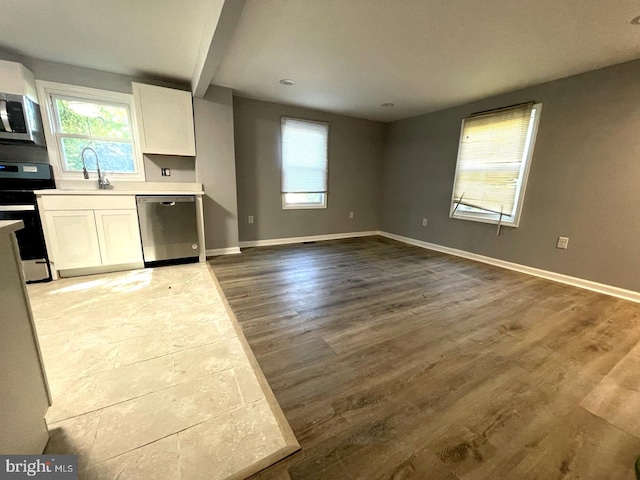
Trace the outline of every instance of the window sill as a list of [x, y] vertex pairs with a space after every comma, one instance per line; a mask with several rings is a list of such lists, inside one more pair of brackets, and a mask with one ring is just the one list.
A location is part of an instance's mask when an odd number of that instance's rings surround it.
[[[282, 195], [282, 209], [287, 210], [314, 209], [327, 209], [327, 193], [302, 194], [284, 193]], [[289, 197], [289, 201], [287, 201], [287, 197]]]
[[499, 216], [487, 215], [486, 216], [475, 214], [467, 214], [457, 212], [449, 217], [453, 219], [470, 221], [495, 225], [497, 225], [500, 223], [501, 226], [517, 228], [519, 223], [519, 219], [505, 220], [501, 222], [499, 220]]
[[328, 207], [325, 205], [283, 205], [283, 210], [289, 210], [316, 209], [325, 209]]

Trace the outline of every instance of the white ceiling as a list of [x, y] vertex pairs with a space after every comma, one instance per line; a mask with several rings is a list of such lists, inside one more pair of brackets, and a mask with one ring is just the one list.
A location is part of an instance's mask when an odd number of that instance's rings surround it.
[[[237, 94], [264, 100], [297, 105], [376, 120], [389, 121], [457, 105], [480, 98], [634, 59], [640, 57], [640, 25], [631, 25], [631, 20], [640, 14], [640, 0], [247, 0], [236, 30], [223, 39], [226, 49], [212, 83], [233, 88]], [[219, 11], [224, 0], [4, 0], [0, 12], [0, 48], [37, 58], [135, 76], [149, 76], [191, 82], [198, 64], [199, 51], [214, 10]], [[277, 83], [282, 78], [293, 78], [297, 84], [288, 88]], [[380, 103], [394, 102], [396, 107], [384, 109]]]
[[28, 56], [73, 65], [135, 76], [155, 76], [170, 80], [191, 81], [208, 12], [212, 4], [218, 4], [219, 0], [5, 0], [0, 4], [0, 47]]
[[[231, 87], [240, 95], [276, 102], [299, 105], [376, 120], [389, 121], [461, 104], [484, 97], [634, 59], [640, 57], [640, 25], [631, 25], [631, 20], [640, 14], [640, 1], [634, 0], [248, 0], [239, 23], [214, 78], [215, 84]], [[297, 81], [296, 86], [284, 87], [277, 82], [284, 77]], [[395, 102], [394, 108], [382, 108], [380, 103]]]

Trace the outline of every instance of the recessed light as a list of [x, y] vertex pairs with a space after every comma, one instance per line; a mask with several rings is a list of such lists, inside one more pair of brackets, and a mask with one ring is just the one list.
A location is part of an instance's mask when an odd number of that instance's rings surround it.
[[638, 16], [634, 18], [631, 22], [631, 24], [636, 25], [640, 25], [640, 16]]
[[384, 103], [382, 104], [381, 105], [381, 106], [386, 108], [393, 107], [396, 105], [393, 103]]
[[291, 86], [295, 84], [296, 83], [294, 80], [290, 79], [282, 79], [278, 82], [281, 84], [287, 86]]

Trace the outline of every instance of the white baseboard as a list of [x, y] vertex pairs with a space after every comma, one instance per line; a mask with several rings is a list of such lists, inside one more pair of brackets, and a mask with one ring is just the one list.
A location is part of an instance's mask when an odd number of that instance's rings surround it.
[[[79, 276], [92, 275], [106, 273], [123, 272], [131, 270], [141, 269], [145, 268], [143, 261], [133, 262], [124, 264], [110, 265], [106, 265], [94, 267], [90, 267], [70, 269], [56, 270], [54, 264], [51, 265], [53, 279], [57, 279], [57, 277], [65, 278]], [[53, 274], [53, 270], [57, 272], [57, 274]]]
[[386, 232], [379, 231], [379, 235], [405, 243], [416, 246], [496, 266], [565, 284], [639, 303], [640, 303], [640, 292], [632, 291], [609, 285], [536, 268], [493, 258], [452, 248], [418, 240]]
[[[281, 245], [317, 241], [321, 241], [379, 235], [405, 243], [416, 246], [488, 264], [584, 289], [635, 302], [640, 304], [640, 292], [625, 289], [584, 279], [498, 259], [432, 243], [414, 239], [382, 231], [365, 231], [363, 232], [351, 232], [347, 233], [273, 239], [239, 242], [240, 248]], [[231, 253], [239, 253], [239, 249], [220, 249], [216, 250], [207, 250], [207, 256]], [[218, 252], [218, 250], [234, 250], [230, 251]]]
[[354, 232], [335, 234], [319, 235], [313, 236], [295, 237], [272, 239], [239, 242], [240, 248], [281, 245], [318, 241], [332, 240], [377, 235], [381, 232], [375, 231], [365, 231], [363, 232]]
[[240, 251], [240, 247], [226, 247], [228, 248], [208, 249], [205, 251], [207, 257], [214, 256], [233, 254], [237, 254], [241, 253]]

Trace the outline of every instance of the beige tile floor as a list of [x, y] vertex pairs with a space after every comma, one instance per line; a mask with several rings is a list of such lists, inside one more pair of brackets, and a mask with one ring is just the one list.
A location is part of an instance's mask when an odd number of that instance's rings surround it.
[[54, 403], [46, 416], [51, 436], [47, 453], [79, 454], [81, 479], [205, 479], [243, 478], [297, 450], [299, 446], [260, 370], [211, 272], [205, 263], [73, 278], [28, 286], [41, 347]]

